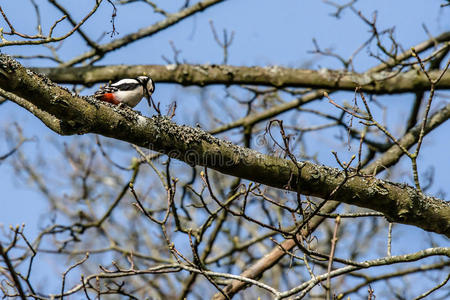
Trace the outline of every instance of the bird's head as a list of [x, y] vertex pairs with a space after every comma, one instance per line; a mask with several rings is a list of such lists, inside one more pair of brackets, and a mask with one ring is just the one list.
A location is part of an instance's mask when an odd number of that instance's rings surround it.
[[143, 86], [144, 90], [144, 96], [149, 100], [151, 99], [151, 95], [152, 95], [155, 89], [155, 86], [153, 81], [150, 77], [146, 76], [140, 76], [135, 79]]

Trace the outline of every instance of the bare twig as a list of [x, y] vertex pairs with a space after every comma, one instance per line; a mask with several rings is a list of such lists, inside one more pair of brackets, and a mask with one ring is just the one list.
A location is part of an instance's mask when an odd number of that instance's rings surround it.
[[[53, 37], [52, 35], [53, 31], [57, 24], [64, 20], [68, 16], [63, 16], [52, 25], [47, 36], [38, 35], [32, 36], [21, 34], [16, 32], [12, 26], [10, 26], [11, 30], [11, 34], [20, 36], [20, 37], [28, 39], [23, 41], [8, 41], [3, 38], [1, 44], [0, 42], [0, 47], [10, 46], [17, 45], [38, 45], [50, 43], [59, 41], [63, 40], [67, 38], [80, 28], [85, 22], [88, 19], [94, 14], [100, 5], [103, 0], [97, 0], [95, 5], [91, 11], [75, 26], [71, 30], [65, 34], [59, 37]], [[6, 20], [6, 16], [3, 12], [0, 6], [0, 11]]]
[[331, 242], [331, 247], [329, 259], [328, 264], [327, 275], [328, 273], [326, 288], [327, 286], [327, 298], [328, 300], [333, 299], [332, 297], [331, 280], [330, 276], [333, 262], [334, 254], [335, 254], [336, 246], [338, 240], [337, 236], [337, 232], [339, 227], [340, 221], [340, 216], [337, 216], [335, 222], [335, 227], [333, 232], [333, 236]]
[[26, 298], [26, 297], [16, 271], [8, 255], [8, 251], [4, 249], [2, 244], [0, 241], [0, 255], [3, 259], [7, 267], [14, 282], [14, 286], [18, 293], [18, 296], [23, 300], [27, 299]]

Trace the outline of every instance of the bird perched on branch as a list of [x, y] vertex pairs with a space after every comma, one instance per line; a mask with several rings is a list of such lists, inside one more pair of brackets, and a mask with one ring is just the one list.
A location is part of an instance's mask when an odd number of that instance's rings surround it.
[[132, 79], [131, 78], [123, 79], [119, 81], [105, 86], [100, 88], [95, 92], [94, 97], [99, 100], [111, 103], [116, 105], [125, 104], [131, 107], [135, 107], [142, 99], [143, 97], [147, 98], [148, 103], [150, 107], [154, 107], [156, 110], [156, 107], [151, 96], [155, 90], [155, 86], [153, 81], [150, 77], [146, 76], [139, 76], [139, 77]]

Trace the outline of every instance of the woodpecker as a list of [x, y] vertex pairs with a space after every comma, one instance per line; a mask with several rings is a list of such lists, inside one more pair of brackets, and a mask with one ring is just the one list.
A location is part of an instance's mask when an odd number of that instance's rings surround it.
[[96, 99], [118, 105], [123, 103], [131, 107], [135, 107], [142, 99], [143, 97], [147, 98], [148, 103], [151, 108], [152, 106], [153, 100], [151, 96], [155, 90], [155, 86], [153, 81], [150, 77], [146, 76], [140, 76], [134, 79], [127, 78], [100, 88], [100, 89], [95, 92], [94, 96]]

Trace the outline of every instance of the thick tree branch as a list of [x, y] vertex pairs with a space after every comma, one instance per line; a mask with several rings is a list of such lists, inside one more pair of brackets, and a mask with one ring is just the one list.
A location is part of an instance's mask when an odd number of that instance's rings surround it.
[[[363, 92], [378, 94], [390, 94], [421, 91], [430, 89], [430, 82], [422, 72], [413, 70], [401, 73], [383, 71], [377, 72], [357, 73], [344, 71], [323, 69], [318, 71], [314, 70], [274, 67], [253, 67], [222, 65], [193, 65], [181, 64], [179, 65], [140, 65], [130, 66], [126, 65], [104, 66], [91, 66], [71, 68], [34, 68], [33, 70], [47, 76], [52, 80], [59, 83], [84, 84], [89, 84], [112, 81], [123, 78], [133, 78], [145, 73], [150, 74], [156, 82], [178, 83], [184, 85], [197, 85], [201, 86], [213, 84], [236, 84], [265, 85], [279, 87], [305, 87], [335, 90], [348, 90], [352, 91], [359, 86]], [[450, 89], [450, 72], [446, 72], [436, 87], [438, 89]], [[428, 72], [434, 78], [438, 77], [443, 71], [438, 70]]]
[[[32, 103], [24, 99], [17, 96], [13, 93], [8, 92], [0, 88], [0, 95], [6, 99], [9, 99], [17, 104], [22, 107], [31, 112], [37, 117], [50, 129], [58, 133], [65, 132], [67, 134], [71, 134], [69, 130], [69, 126], [64, 126], [65, 123], [54, 116], [43, 110], [42, 110]], [[76, 134], [76, 131], [73, 131], [72, 134]]]
[[[396, 184], [369, 176], [360, 176], [349, 171], [345, 173], [336, 169], [307, 162], [301, 162], [297, 167], [292, 161], [262, 154], [253, 150], [237, 146], [229, 142], [218, 139], [199, 129], [174, 124], [169, 119], [162, 117], [146, 118], [130, 110], [126, 110], [100, 103], [90, 98], [74, 96], [67, 90], [56, 85], [46, 78], [29, 71], [7, 55], [0, 55], [0, 88], [12, 93], [21, 98], [26, 99], [38, 108], [54, 116], [66, 124], [58, 133], [63, 134], [74, 134], [96, 133], [158, 151], [193, 165], [202, 165], [230, 175], [243, 178], [277, 188], [299, 191], [303, 194], [346, 203], [372, 209], [381, 212], [392, 222], [414, 225], [423, 229], [450, 236], [450, 204], [440, 199], [425, 196], [413, 188], [404, 184]], [[427, 125], [428, 131], [434, 128]], [[298, 182], [298, 186], [293, 185]]]
[[[294, 239], [287, 239], [278, 246], [273, 248], [269, 253], [265, 255], [250, 266], [240, 275], [252, 279], [258, 278], [267, 270], [273, 266], [287, 253], [293, 249], [297, 245]], [[392, 165], [398, 161], [404, 154], [397, 145], [393, 145], [389, 150], [384, 153], [379, 159], [362, 170], [364, 172], [368, 174], [376, 174], [384, 170], [384, 168]], [[429, 124], [426, 129], [427, 133], [450, 118], [450, 106], [449, 104], [431, 117]], [[420, 124], [408, 132], [399, 142], [406, 148], [409, 148], [417, 142], [419, 136]], [[318, 227], [325, 218], [320, 215], [315, 215], [308, 223], [308, 224], [301, 233], [301, 237], [306, 237]], [[237, 280], [232, 280], [224, 289], [227, 293], [227, 295], [231, 297], [237, 293], [245, 287], [245, 282]], [[338, 206], [340, 202], [330, 201], [324, 205], [320, 212], [323, 213], [334, 211]], [[223, 295], [218, 293], [212, 298], [215, 300], [224, 299]]]
[[[297, 244], [294, 239], [287, 239], [278, 246], [273, 248], [269, 253], [265, 255], [250, 266], [240, 275], [251, 279], [258, 278], [267, 270], [271, 268], [288, 252], [292, 250]], [[398, 146], [394, 144], [381, 156], [373, 163], [361, 170], [367, 174], [377, 174], [396, 163], [404, 154]], [[433, 115], [430, 119], [426, 128], [427, 133], [441, 124], [450, 118], [450, 104], [449, 104]], [[406, 133], [399, 141], [401, 145], [408, 149], [417, 143], [421, 126], [419, 124]], [[302, 230], [301, 235], [298, 239], [309, 236], [321, 223], [325, 218], [317, 214], [309, 221], [307, 226]], [[245, 287], [246, 283], [238, 280], [232, 280], [224, 289], [230, 298]], [[340, 203], [333, 201], [328, 201], [321, 210], [321, 213], [331, 212], [335, 210]], [[223, 295], [218, 293], [212, 298], [215, 300], [224, 299]]]

